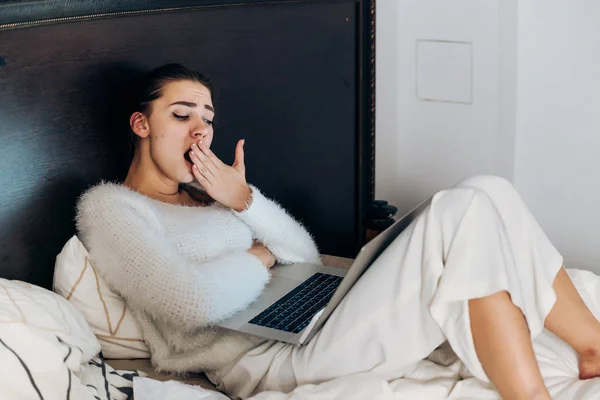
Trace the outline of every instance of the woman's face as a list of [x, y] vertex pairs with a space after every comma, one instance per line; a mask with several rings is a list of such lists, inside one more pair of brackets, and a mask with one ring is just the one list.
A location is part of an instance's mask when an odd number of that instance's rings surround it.
[[179, 183], [188, 183], [193, 181], [192, 166], [188, 154], [192, 144], [201, 140], [210, 147], [213, 137], [213, 126], [214, 110], [210, 91], [202, 84], [192, 81], [175, 81], [165, 85], [161, 97], [152, 102], [150, 115], [147, 119], [148, 128], [147, 135], [149, 154], [157, 168], [166, 178]]

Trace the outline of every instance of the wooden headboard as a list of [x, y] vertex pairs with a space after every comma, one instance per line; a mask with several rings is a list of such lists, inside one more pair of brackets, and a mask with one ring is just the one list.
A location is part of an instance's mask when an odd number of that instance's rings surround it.
[[374, 95], [374, 0], [361, 0], [109, 1], [87, 0], [83, 1], [0, 1], [0, 277], [24, 280], [47, 288], [51, 286], [54, 262], [64, 243], [74, 234], [74, 207], [78, 196], [91, 185], [103, 180], [122, 181], [128, 166], [128, 117], [132, 109], [132, 97], [141, 73], [166, 63], [177, 62], [206, 73], [217, 85], [214, 152], [226, 162], [232, 162], [235, 141], [246, 137], [247, 178], [267, 195], [278, 200], [311, 230], [323, 253], [353, 257], [365, 240], [365, 209], [373, 197]]

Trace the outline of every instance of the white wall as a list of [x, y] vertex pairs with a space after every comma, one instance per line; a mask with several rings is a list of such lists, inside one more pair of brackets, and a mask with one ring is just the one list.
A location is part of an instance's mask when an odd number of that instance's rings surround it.
[[[376, 151], [376, 196], [398, 206], [401, 214], [434, 192], [449, 186], [470, 175], [485, 173], [500, 175], [512, 180], [514, 171], [516, 75], [516, 0], [479, 1], [471, 0], [377, 0], [377, 95], [376, 122], [377, 126]], [[417, 98], [415, 91], [415, 42], [421, 39], [459, 41], [472, 43], [473, 55], [473, 104], [460, 104], [424, 101]], [[439, 66], [439, 74], [446, 72], [442, 61]]]
[[600, 0], [529, 0], [519, 2], [518, 33], [518, 98], [515, 184], [555, 246], [564, 254], [566, 266], [589, 269], [600, 274], [600, 132]]
[[[587, 269], [600, 273], [600, 100], [600, 0], [530, 0], [526, 1], [508, 0], [486, 1], [468, 0], [377, 0], [377, 97], [376, 196], [399, 206], [401, 214], [431, 193], [469, 175], [484, 173], [498, 174], [512, 180], [544, 230], [565, 258], [566, 266]], [[415, 42], [420, 39], [464, 41], [473, 43], [473, 105], [424, 102], [415, 96]], [[440, 74], [445, 72], [444, 65], [440, 64]]]

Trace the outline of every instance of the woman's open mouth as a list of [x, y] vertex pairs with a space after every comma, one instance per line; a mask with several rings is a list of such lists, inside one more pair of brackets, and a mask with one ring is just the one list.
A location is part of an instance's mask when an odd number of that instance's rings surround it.
[[188, 151], [184, 153], [184, 158], [189, 168], [192, 168], [193, 163], [190, 157], [190, 155], [189, 151]]

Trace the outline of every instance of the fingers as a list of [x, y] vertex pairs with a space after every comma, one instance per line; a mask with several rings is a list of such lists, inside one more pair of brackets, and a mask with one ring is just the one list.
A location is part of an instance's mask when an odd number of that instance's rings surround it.
[[245, 172], [244, 151], [244, 147], [245, 139], [238, 141], [236, 148], [235, 155], [235, 160], [232, 166], [237, 169], [241, 172], [243, 173]]
[[201, 185], [206, 188], [208, 186], [212, 184], [211, 180], [209, 180], [205, 174], [201, 172], [199, 168], [198, 168], [195, 163], [192, 168], [192, 172], [194, 176]]
[[208, 146], [201, 141], [192, 145], [192, 150], [198, 152], [198, 157], [206, 163], [210, 163], [217, 169], [221, 169], [223, 164], [221, 160], [212, 152]]
[[240, 196], [246, 196], [244, 186], [249, 192], [245, 179], [244, 150], [243, 148], [244, 140], [240, 140], [237, 144], [235, 152], [235, 160], [232, 166], [226, 165], [219, 159], [215, 155], [206, 145], [201, 142], [192, 144], [189, 155], [193, 165], [192, 171], [195, 178], [208, 190], [207, 184], [215, 191], [219, 187], [227, 187], [230, 189], [224, 190], [220, 190], [225, 195], [231, 194], [230, 187], [241, 188], [235, 191], [234, 195], [221, 199], [222, 203], [231, 207], [237, 209], [240, 202]]
[[206, 154], [197, 144], [193, 144], [190, 154], [190, 158], [194, 164], [197, 170], [206, 181], [212, 184], [220, 169]]
[[190, 158], [194, 164], [192, 167], [192, 172], [196, 178], [201, 183], [213, 183], [215, 176], [214, 172], [199, 158], [195, 151], [190, 151]]

